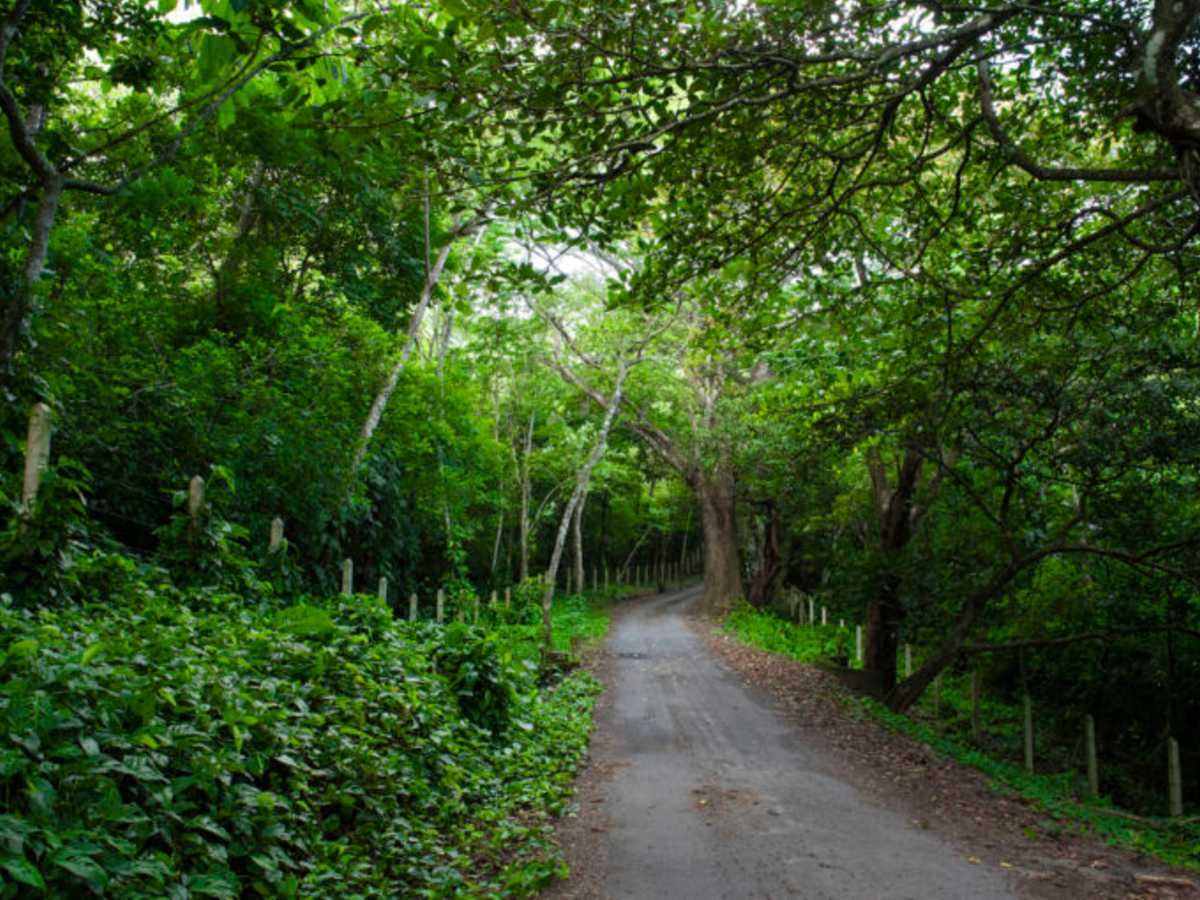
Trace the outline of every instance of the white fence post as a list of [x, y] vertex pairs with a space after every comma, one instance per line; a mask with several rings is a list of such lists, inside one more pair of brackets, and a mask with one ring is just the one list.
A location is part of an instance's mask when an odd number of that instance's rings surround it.
[[24, 475], [21, 506], [24, 514], [32, 512], [42, 477], [49, 464], [51, 445], [52, 421], [50, 408], [44, 403], [38, 402], [31, 408], [28, 424]]

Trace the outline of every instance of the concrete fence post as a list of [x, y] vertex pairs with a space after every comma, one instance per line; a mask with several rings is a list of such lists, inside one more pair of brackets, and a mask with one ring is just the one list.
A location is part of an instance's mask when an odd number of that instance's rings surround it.
[[271, 522], [268, 552], [272, 554], [276, 553], [282, 548], [284, 539], [284, 524], [283, 519], [277, 516]]
[[1085, 719], [1085, 744], [1087, 775], [1089, 795], [1091, 799], [1097, 799], [1099, 795], [1098, 772], [1098, 764], [1094, 717], [1089, 713]]
[[198, 521], [204, 506], [205, 496], [205, 480], [197, 474], [189, 481], [187, 505], [187, 511], [194, 527], [198, 527]]
[[353, 560], [347, 557], [343, 562], [342, 567], [341, 593], [345, 595], [349, 595], [353, 594]]
[[31, 514], [43, 475], [49, 464], [51, 445], [52, 423], [52, 412], [47, 404], [39, 402], [32, 407], [28, 421], [28, 425], [21, 507], [23, 514]]
[[1023, 697], [1024, 743], [1024, 763], [1027, 773], [1034, 774], [1034, 741], [1033, 726], [1032, 703], [1030, 695], [1026, 693]]
[[444, 590], [439, 588], [436, 595], [436, 620], [439, 624], [443, 622], [444, 618]]
[[378, 597], [386, 603], [388, 598], [388, 578], [385, 576], [380, 576], [378, 584]]
[[1169, 815], [1173, 817], [1179, 817], [1183, 815], [1182, 789], [1182, 778], [1179, 747], [1177, 739], [1169, 736], [1167, 740], [1168, 760], [1168, 785]]
[[416, 621], [418, 614], [418, 598], [416, 593], [411, 593], [409, 599], [409, 621]]
[[861, 664], [863, 660], [863, 642], [862, 625], [856, 625], [855, 634], [855, 661]]
[[912, 651], [911, 644], [906, 643], [904, 649], [904, 670], [905, 678], [911, 677], [912, 673]]
[[480, 613], [480, 602], [477, 594], [472, 597], [473, 607], [473, 623], [478, 625]]
[[971, 698], [972, 702], [971, 719], [971, 730], [972, 740], [978, 744], [981, 734], [980, 719], [980, 705], [982, 685], [982, 676], [980, 671], [977, 669], [972, 672], [971, 681]]

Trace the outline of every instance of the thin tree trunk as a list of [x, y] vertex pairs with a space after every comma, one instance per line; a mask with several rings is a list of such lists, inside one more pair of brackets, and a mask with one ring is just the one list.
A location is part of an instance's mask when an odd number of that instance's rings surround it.
[[30, 243], [21, 276], [5, 308], [0, 335], [0, 378], [8, 382], [13, 371], [13, 363], [23, 335], [28, 329], [36, 295], [36, 286], [44, 271], [50, 239], [63, 191], [63, 178], [55, 174], [46, 180], [35, 215]]
[[543, 647], [548, 655], [553, 649], [553, 633], [551, 617], [552, 603], [558, 568], [570, 524], [586, 493], [592, 471], [604, 453], [609, 432], [616, 417], [621, 403], [623, 387], [629, 366], [623, 359], [619, 364], [612, 398], [606, 409], [602, 425], [594, 448], [577, 474], [575, 487], [564, 511], [559, 525], [547, 575], [542, 605], [543, 613]]
[[587, 496], [586, 491], [576, 506], [573, 522], [574, 556], [575, 585], [581, 593], [585, 582], [585, 577], [582, 534], [582, 522]]
[[360, 432], [359, 440], [354, 454], [352, 472], [356, 472], [365, 458], [369, 444], [382, 419], [383, 414], [416, 343], [424, 317], [455, 240], [451, 239], [441, 248], [422, 289], [418, 302], [411, 315], [407, 338], [399, 356], [373, 401], [367, 417]]
[[690, 506], [688, 510], [688, 515], [683, 533], [679, 561], [681, 572], [686, 572], [688, 542], [692, 519], [693, 511]]
[[901, 594], [901, 582], [898, 572], [901, 554], [914, 534], [917, 517], [915, 503], [924, 463], [919, 446], [910, 439], [898, 464], [894, 487], [889, 485], [883, 462], [877, 450], [871, 452], [867, 459], [868, 470], [872, 481], [879, 532], [879, 550], [884, 560], [874, 593], [867, 607], [865, 626], [864, 668], [877, 674], [880, 690], [885, 697], [896, 687], [899, 632], [906, 614]]
[[759, 608], [765, 607], [773, 600], [776, 586], [782, 567], [782, 557], [780, 548], [783, 530], [782, 517], [777, 504], [770, 500], [765, 503], [763, 533], [758, 549], [756, 566], [748, 588], [747, 599], [750, 604]]
[[522, 453], [518, 460], [518, 474], [520, 493], [520, 516], [519, 527], [520, 581], [524, 582], [529, 576], [529, 534], [530, 530], [529, 511], [531, 496], [531, 489], [529, 467], [536, 416], [536, 411], [530, 413], [529, 424], [525, 434]]
[[609, 501], [609, 495], [607, 491], [603, 491], [601, 495], [600, 534], [598, 543], [599, 549], [599, 562], [601, 566], [607, 566], [609, 561], [607, 549], [608, 533], [607, 527], [608, 523]]
[[257, 160], [245, 187], [245, 191], [232, 242], [225, 258], [214, 274], [214, 304], [218, 325], [228, 328], [232, 319], [228, 307], [228, 294], [231, 283], [235, 278], [244, 254], [242, 245], [253, 229], [257, 219], [256, 202], [257, 193], [261, 186], [265, 172], [265, 165], [262, 160]]
[[652, 532], [653, 526], [649, 526], [642, 534], [635, 543], [632, 549], [626, 558], [620, 571], [623, 575], [627, 575], [635, 556], [645, 540]]

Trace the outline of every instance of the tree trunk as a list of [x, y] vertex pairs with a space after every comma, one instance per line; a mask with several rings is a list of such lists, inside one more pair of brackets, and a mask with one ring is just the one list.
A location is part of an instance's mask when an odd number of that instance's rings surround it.
[[896, 686], [896, 655], [899, 644], [899, 631], [905, 615], [898, 569], [901, 554], [913, 535], [919, 512], [914, 505], [921, 479], [924, 460], [919, 445], [910, 439], [897, 468], [894, 487], [889, 484], [883, 462], [877, 449], [868, 454], [867, 464], [872, 483], [879, 530], [879, 550], [884, 560], [874, 594], [867, 607], [865, 627], [864, 668], [877, 674], [882, 695], [888, 697]]
[[904, 711], [918, 700], [933, 679], [954, 661], [969, 637], [974, 626], [991, 601], [1000, 595], [1021, 571], [1053, 552], [1053, 548], [1047, 548], [1021, 558], [1012, 560], [985, 584], [970, 594], [965, 601], [952, 627], [934, 652], [919, 669], [885, 695], [886, 704], [895, 711]]
[[620, 407], [624, 383], [628, 370], [628, 365], [623, 359], [619, 364], [611, 401], [606, 410], [596, 443], [584, 464], [577, 473], [575, 487], [565, 508], [557, 532], [546, 577], [542, 606], [543, 616], [543, 648], [546, 654], [553, 652], [553, 638], [551, 610], [558, 569], [570, 524], [586, 494], [592, 471], [605, 452], [608, 436]]
[[585, 577], [582, 534], [582, 519], [587, 497], [586, 491], [576, 506], [573, 523], [574, 561], [575, 583], [577, 592], [582, 593], [585, 582]]
[[607, 530], [609, 506], [609, 495], [607, 491], [601, 493], [601, 510], [599, 530], [599, 539], [598, 543], [599, 551], [599, 563], [601, 567], [607, 567], [609, 560], [607, 548], [608, 534]]
[[877, 673], [881, 692], [886, 697], [896, 685], [897, 671], [897, 654], [899, 646], [899, 628], [905, 612], [900, 601], [898, 578], [885, 574], [868, 606], [864, 631], [864, 668]]
[[702, 534], [704, 549], [704, 590], [701, 603], [704, 610], [711, 615], [721, 615], [729, 611], [735, 600], [744, 595], [736, 523], [736, 502], [733, 476], [726, 472], [717, 472], [712, 476], [702, 473], [695, 477], [694, 488], [700, 501]]
[[533, 435], [536, 418], [536, 411], [530, 414], [529, 424], [524, 438], [522, 454], [518, 462], [518, 474], [520, 494], [519, 546], [520, 556], [519, 580], [523, 582], [529, 577], [529, 538], [530, 530], [529, 511], [531, 496], [531, 486], [529, 468], [529, 463], [532, 450]]
[[783, 530], [782, 517], [777, 504], [773, 501], [767, 501], [764, 505], [765, 514], [762, 539], [759, 543], [755, 571], [748, 587], [747, 599], [750, 604], [758, 608], [763, 608], [773, 600], [779, 577], [782, 571], [781, 539]]
[[15, 358], [33, 311], [37, 283], [43, 273], [48, 252], [50, 236], [53, 229], [63, 189], [63, 179], [56, 175], [45, 185], [34, 219], [31, 238], [21, 276], [6, 305], [0, 325], [0, 383], [10, 382]]

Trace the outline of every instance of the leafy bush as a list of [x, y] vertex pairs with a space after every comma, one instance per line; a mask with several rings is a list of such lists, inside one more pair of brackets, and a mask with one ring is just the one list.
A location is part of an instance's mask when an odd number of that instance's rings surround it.
[[581, 674], [540, 695], [526, 667], [514, 663], [495, 637], [473, 628], [394, 622], [385, 606], [362, 596], [284, 610], [217, 609], [210, 598], [156, 585], [102, 606], [34, 611], [0, 603], [0, 723], [8, 739], [0, 751], [0, 785], [7, 813], [0, 817], [0, 868], [3, 896], [73, 896], [89, 891], [124, 897], [241, 896], [475, 896], [529, 893], [562, 867], [543, 836], [545, 814], [562, 809], [573, 768], [586, 746], [593, 682]]

